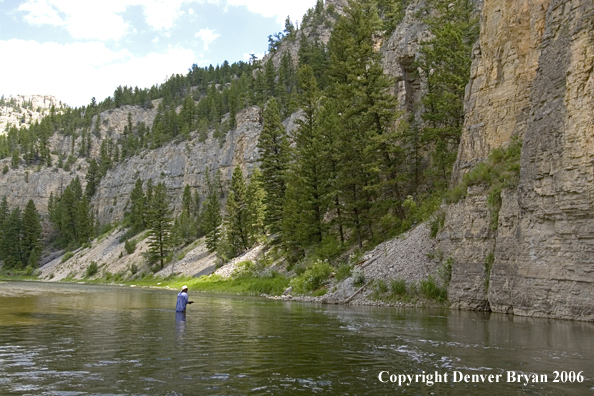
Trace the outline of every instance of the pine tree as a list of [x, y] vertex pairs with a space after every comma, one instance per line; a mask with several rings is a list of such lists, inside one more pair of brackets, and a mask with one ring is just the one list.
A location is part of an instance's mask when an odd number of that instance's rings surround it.
[[456, 150], [459, 144], [464, 120], [464, 101], [465, 89], [470, 77], [471, 50], [479, 35], [479, 26], [472, 0], [453, 0], [448, 2], [431, 0], [429, 4], [435, 10], [425, 21], [434, 37], [421, 45], [421, 60], [415, 65], [420, 69], [427, 82], [427, 93], [422, 100], [425, 111], [423, 115], [424, 123], [422, 134], [425, 144], [432, 153], [431, 165], [427, 173], [437, 188], [445, 188], [450, 179], [451, 169], [456, 157]]
[[247, 192], [243, 174], [241, 169], [238, 165], [234, 170], [226, 203], [224, 224], [226, 237], [229, 244], [233, 250], [233, 257], [250, 248], [249, 240], [250, 240], [248, 232], [249, 228], [249, 217], [247, 211]]
[[78, 243], [81, 244], [88, 242], [94, 234], [93, 230], [94, 222], [93, 211], [85, 194], [77, 203], [76, 208], [76, 224], [78, 240]]
[[341, 110], [339, 134], [336, 138], [339, 168], [337, 176], [341, 193], [341, 200], [345, 209], [345, 219], [353, 230], [360, 248], [365, 239], [374, 237], [373, 223], [386, 210], [381, 201], [387, 199], [397, 203], [399, 198], [398, 185], [391, 182], [398, 179], [397, 170], [399, 159], [393, 152], [394, 137], [393, 124], [395, 102], [389, 91], [391, 84], [390, 80], [383, 72], [380, 54], [376, 46], [377, 37], [382, 28], [374, 0], [363, 0], [359, 2], [351, 2], [337, 23], [329, 43], [331, 63], [329, 74], [332, 83], [331, 92]]
[[220, 183], [220, 173], [217, 172], [215, 180], [211, 180], [207, 168], [206, 175], [207, 179], [208, 197], [203, 209], [201, 216], [201, 227], [206, 236], [206, 244], [209, 251], [212, 252], [216, 251], [221, 238], [221, 224], [222, 222], [220, 196], [221, 192]]
[[275, 99], [271, 98], [264, 112], [264, 124], [262, 132], [259, 139], [258, 146], [260, 153], [262, 177], [263, 185], [266, 192], [265, 204], [266, 206], [266, 212], [265, 223], [270, 233], [274, 234], [281, 231], [281, 226], [285, 193], [285, 175], [289, 160], [289, 152], [290, 148], [286, 132], [281, 120], [279, 109]]
[[252, 173], [249, 184], [247, 188], [246, 198], [247, 202], [247, 211], [248, 221], [247, 219], [248, 228], [249, 244], [254, 245], [265, 233], [264, 221], [266, 210], [265, 203], [264, 203], [266, 195], [262, 182], [262, 175], [259, 168], [255, 168]]
[[151, 262], [159, 262], [161, 270], [164, 266], [165, 259], [169, 251], [171, 244], [170, 238], [172, 221], [171, 216], [171, 210], [169, 206], [169, 199], [165, 184], [162, 182], [156, 186], [150, 203], [149, 220], [150, 233], [149, 252]]
[[0, 260], [4, 260], [5, 255], [4, 248], [4, 242], [5, 228], [7, 220], [10, 214], [6, 196], [3, 196], [0, 202]]
[[137, 233], [146, 228], [147, 224], [146, 219], [146, 205], [145, 196], [143, 190], [143, 183], [141, 179], [137, 178], [135, 185], [131, 193], [130, 198], [130, 210], [129, 215], [131, 228], [133, 233]]
[[312, 68], [306, 65], [298, 71], [300, 95], [299, 104], [304, 114], [302, 118], [297, 121], [298, 126], [294, 135], [295, 148], [291, 167], [289, 167], [283, 223], [283, 243], [293, 247], [293, 251], [297, 252], [296, 246], [305, 247], [309, 245], [321, 243], [324, 235], [324, 216], [327, 210], [328, 202], [328, 167], [327, 158], [328, 150], [324, 144], [323, 131], [320, 125], [321, 92], [318, 90], [316, 81]]
[[42, 228], [39, 214], [32, 200], [29, 200], [22, 214], [22, 224], [23, 262], [36, 268], [41, 255], [41, 244]]
[[101, 172], [99, 166], [94, 158], [90, 160], [89, 166], [86, 177], [86, 181], [85, 194], [89, 201], [95, 194], [97, 190], [99, 183], [101, 179]]
[[189, 185], [185, 185], [182, 197], [182, 211], [186, 210], [185, 211], [189, 214], [193, 213], [192, 206], [193, 206], [192, 201], [192, 196], [191, 191]]

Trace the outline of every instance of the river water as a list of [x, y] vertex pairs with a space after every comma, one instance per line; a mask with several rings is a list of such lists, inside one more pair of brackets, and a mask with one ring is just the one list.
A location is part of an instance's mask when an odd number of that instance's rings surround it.
[[[448, 394], [497, 395], [594, 395], [594, 324], [459, 311], [333, 306], [240, 297], [214, 296], [189, 292], [194, 303], [183, 317], [174, 312], [176, 291], [73, 284], [54, 284], [30, 282], [0, 282], [0, 395], [261, 395], [323, 394], [328, 395]], [[535, 373], [542, 380], [547, 377], [548, 383], [507, 383], [511, 370], [517, 375]], [[397, 380], [399, 374], [418, 375], [409, 385], [390, 382], [390, 377]], [[442, 382], [429, 386], [422, 373], [442, 376]], [[473, 373], [479, 382], [464, 382], [459, 376]], [[480, 378], [496, 380], [499, 373], [500, 382], [482, 383]], [[574, 375], [581, 371], [584, 378], [580, 383]], [[555, 371], [561, 372], [555, 383]]]

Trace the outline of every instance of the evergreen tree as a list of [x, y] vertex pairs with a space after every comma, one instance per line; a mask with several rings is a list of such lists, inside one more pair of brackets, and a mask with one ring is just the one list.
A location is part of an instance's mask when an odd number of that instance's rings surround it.
[[42, 228], [39, 214], [32, 200], [29, 200], [22, 214], [22, 225], [23, 263], [35, 267], [37, 267], [41, 254], [41, 244]]
[[171, 210], [169, 206], [169, 199], [165, 184], [162, 182], [155, 187], [153, 196], [150, 202], [149, 221], [150, 232], [149, 255], [151, 262], [158, 262], [161, 270], [164, 266], [165, 259], [169, 251], [171, 244], [170, 238], [172, 221], [171, 216]]
[[220, 173], [217, 172], [215, 180], [211, 180], [207, 169], [206, 174], [207, 180], [208, 196], [201, 215], [201, 227], [206, 236], [206, 245], [210, 252], [216, 251], [221, 238], [221, 225], [222, 221], [220, 196], [221, 192], [220, 183]]
[[0, 260], [4, 260], [5, 255], [4, 248], [5, 250], [4, 242], [5, 228], [7, 220], [10, 214], [6, 196], [3, 196], [0, 202]]
[[129, 215], [132, 233], [137, 233], [146, 228], [147, 224], [147, 204], [143, 190], [143, 183], [141, 179], [137, 178], [135, 185], [131, 193], [130, 198], [130, 203], [131, 205]]
[[439, 188], [445, 188], [449, 181], [452, 167], [460, 140], [464, 119], [464, 101], [465, 89], [470, 77], [471, 52], [479, 34], [479, 26], [472, 0], [454, 0], [446, 2], [437, 0], [432, 0], [428, 3], [434, 10], [425, 21], [434, 37], [421, 45], [421, 59], [416, 66], [420, 69], [427, 82], [427, 94], [421, 99], [425, 110], [423, 117], [425, 122], [422, 132], [423, 140], [431, 152], [432, 159], [428, 174], [434, 185]]
[[249, 221], [247, 199], [247, 191], [241, 168], [238, 165], [234, 170], [232, 177], [231, 184], [227, 199], [225, 211], [226, 213], [224, 221], [225, 233], [229, 244], [233, 250], [233, 257], [248, 249], [250, 246], [249, 242], [250, 238], [248, 233], [249, 227]]
[[76, 209], [76, 225], [78, 241], [78, 244], [82, 244], [88, 242], [94, 234], [93, 227], [95, 222], [92, 209], [86, 196], [87, 195], [83, 195], [81, 199], [77, 202]]
[[320, 125], [321, 92], [318, 90], [316, 81], [312, 68], [306, 65], [299, 69], [300, 106], [304, 114], [297, 122], [298, 127], [294, 135], [295, 148], [287, 182], [283, 223], [283, 241], [285, 245], [292, 246], [295, 253], [297, 246], [305, 247], [311, 244], [318, 244], [322, 242], [324, 231], [324, 217], [328, 204], [328, 168], [327, 159], [328, 149], [324, 146], [323, 131]]
[[280, 232], [283, 213], [283, 209], [285, 194], [285, 175], [289, 160], [289, 151], [290, 149], [286, 131], [282, 123], [278, 106], [275, 99], [271, 98], [264, 112], [264, 123], [262, 132], [259, 139], [258, 146], [260, 153], [262, 177], [263, 185], [266, 192], [265, 202], [266, 208], [266, 212], [265, 223], [270, 233], [274, 234]]
[[387, 199], [398, 205], [400, 197], [398, 185], [392, 181], [398, 180], [397, 169], [400, 159], [393, 152], [395, 134], [393, 128], [395, 102], [389, 91], [391, 84], [390, 80], [383, 72], [380, 54], [376, 47], [376, 39], [381, 29], [381, 21], [377, 13], [377, 8], [374, 0], [363, 0], [350, 3], [336, 25], [329, 43], [331, 61], [330, 76], [332, 84], [331, 91], [342, 111], [340, 116], [341, 132], [337, 140], [340, 166], [338, 177], [347, 220], [353, 231], [361, 248], [365, 239], [374, 237], [373, 225], [379, 216], [383, 215], [386, 209], [382, 201]]
[[262, 175], [259, 168], [255, 168], [252, 173], [247, 189], [246, 197], [247, 203], [248, 228], [249, 244], [253, 245], [258, 241], [261, 236], [265, 235], [264, 221], [266, 210], [264, 202], [266, 194], [262, 182]]
[[184, 210], [189, 214], [193, 213], [192, 206], [193, 208], [192, 196], [191, 191], [189, 185], [185, 185], [182, 197], [182, 211], [185, 211]]
[[101, 172], [99, 166], [94, 158], [89, 161], [89, 166], [86, 177], [86, 181], [85, 194], [88, 200], [89, 200], [94, 196], [96, 192], [101, 179]]

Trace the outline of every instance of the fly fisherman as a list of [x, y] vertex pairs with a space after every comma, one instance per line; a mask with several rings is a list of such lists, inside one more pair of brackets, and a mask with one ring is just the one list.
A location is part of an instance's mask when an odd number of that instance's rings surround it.
[[188, 288], [187, 286], [183, 286], [180, 293], [178, 293], [177, 298], [176, 308], [176, 312], [185, 312], [186, 310], [186, 306], [187, 304], [191, 304], [194, 302], [188, 300], [188, 293], [187, 295]]

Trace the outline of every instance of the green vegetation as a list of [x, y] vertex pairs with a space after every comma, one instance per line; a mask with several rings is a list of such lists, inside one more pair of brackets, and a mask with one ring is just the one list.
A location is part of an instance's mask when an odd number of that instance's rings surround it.
[[494, 149], [486, 160], [476, 166], [464, 176], [462, 181], [447, 193], [445, 202], [454, 203], [465, 197], [469, 186], [482, 185], [486, 187], [487, 191], [487, 200], [491, 213], [491, 229], [496, 230], [498, 225], [499, 211], [501, 207], [501, 193], [503, 189], [514, 189], [518, 186], [520, 170], [520, 160], [522, 143], [519, 138], [514, 137], [507, 147]]
[[300, 275], [292, 279], [290, 283], [293, 289], [293, 292], [299, 294], [305, 294], [316, 290], [323, 286], [335, 269], [325, 261], [318, 260], [311, 265]]
[[5, 195], [0, 202], [0, 259], [4, 262], [3, 269], [8, 270], [22, 270], [26, 268], [36, 269], [41, 255], [41, 243], [42, 229], [40, 217], [32, 200], [29, 200], [23, 212], [17, 206], [11, 210], [9, 206]]
[[55, 196], [51, 193], [49, 199], [48, 208], [50, 221], [57, 232], [55, 243], [58, 247], [67, 248], [73, 250], [90, 240], [95, 234], [95, 222], [93, 213], [87, 197], [83, 192], [79, 178], [75, 177], [72, 181], [64, 190], [62, 194]]
[[86, 270], [85, 276], [88, 278], [94, 276], [98, 271], [98, 267], [97, 263], [93, 261], [88, 266]]
[[439, 303], [447, 303], [447, 286], [440, 286], [431, 275], [429, 277], [418, 282], [414, 282], [407, 284], [404, 279], [390, 280], [389, 285], [382, 279], [374, 281], [372, 287], [372, 298], [379, 301], [409, 303], [415, 303], [422, 300], [433, 301]]

